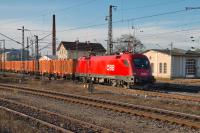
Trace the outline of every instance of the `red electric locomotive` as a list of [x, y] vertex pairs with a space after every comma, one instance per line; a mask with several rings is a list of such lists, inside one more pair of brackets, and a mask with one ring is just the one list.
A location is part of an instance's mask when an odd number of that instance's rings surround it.
[[107, 82], [113, 84], [114, 86], [118, 86], [119, 85], [128, 87], [137, 83], [152, 83], [154, 82], [154, 78], [152, 75], [151, 69], [148, 58], [144, 55], [140, 54], [122, 53], [124, 54], [115, 55], [101, 56], [97, 56], [83, 57], [79, 58], [76, 68], [76, 71], [75, 76], [85, 81], [89, 78], [91, 78], [96, 82]]

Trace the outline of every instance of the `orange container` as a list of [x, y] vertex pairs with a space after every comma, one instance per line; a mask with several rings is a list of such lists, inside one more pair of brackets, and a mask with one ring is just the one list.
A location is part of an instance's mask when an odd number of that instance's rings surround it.
[[61, 69], [62, 66], [61, 65], [61, 60], [53, 60], [53, 64], [52, 62], [53, 66], [53, 74], [55, 74], [59, 75], [61, 72], [62, 67]]
[[[61, 76], [67, 75], [71, 75], [75, 73], [76, 64], [76, 60], [70, 59], [65, 60], [61, 60], [57, 59], [58, 60], [47, 60], [39, 61], [39, 72], [42, 74], [47, 74], [45, 73], [51, 74], [55, 74]], [[22, 72], [23, 69], [26, 73], [31, 73], [36, 72], [36, 62], [35, 60], [31, 60], [29, 61], [10, 61], [0, 62], [0, 69], [3, 69], [16, 72]]]
[[73, 69], [74, 71], [73, 67], [74, 68], [73, 60], [71, 59], [67, 59], [69, 60], [64, 60], [63, 65], [63, 70], [64, 74], [73, 74], [74, 73]]
[[64, 60], [60, 61], [62, 62], [61, 69], [62, 67], [61, 71], [61, 74], [64, 75], [71, 75], [75, 73], [75, 70], [76, 60], [70, 59], [66, 59], [68, 60]]

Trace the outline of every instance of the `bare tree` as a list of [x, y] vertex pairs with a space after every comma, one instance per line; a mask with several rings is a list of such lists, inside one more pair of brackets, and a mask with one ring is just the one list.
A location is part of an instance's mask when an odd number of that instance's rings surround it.
[[115, 52], [130, 51], [128, 52], [138, 53], [144, 50], [145, 46], [142, 44], [140, 40], [139, 40], [134, 36], [130, 34], [125, 34], [121, 35], [121, 37], [117, 38], [114, 50]]

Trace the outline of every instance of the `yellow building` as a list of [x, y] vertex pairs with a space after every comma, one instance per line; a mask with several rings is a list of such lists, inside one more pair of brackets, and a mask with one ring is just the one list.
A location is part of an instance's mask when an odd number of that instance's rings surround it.
[[75, 42], [66, 42], [62, 41], [59, 45], [57, 51], [58, 60], [59, 59], [76, 59], [83, 56], [89, 56], [89, 55], [91, 52], [96, 54], [97, 55], [103, 55], [106, 51], [104, 47], [99, 43], [91, 43]]
[[199, 52], [191, 51], [187, 51], [179, 49], [173, 49], [172, 51], [167, 49], [152, 49], [144, 52], [143, 54], [147, 56], [150, 62], [153, 74], [154, 77], [159, 78], [200, 78], [200, 54]]

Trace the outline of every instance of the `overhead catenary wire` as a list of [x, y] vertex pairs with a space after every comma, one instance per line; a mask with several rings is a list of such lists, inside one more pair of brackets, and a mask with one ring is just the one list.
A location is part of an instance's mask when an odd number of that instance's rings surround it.
[[[200, 28], [190, 28], [190, 29], [182, 29], [182, 30], [169, 31], [169, 32], [159, 32], [159, 33], [155, 33], [155, 34], [145, 34], [140, 36], [140, 37], [152, 37], [152, 36], [158, 36], [159, 35], [160, 36], [160, 35], [164, 35], [164, 34], [172, 34], [172, 33], [187, 32], [187, 31], [195, 31], [195, 30], [200, 30]], [[138, 36], [139, 36], [139, 35]]]
[[1, 35], [16, 43], [19, 44], [23, 44], [21, 43], [20, 42], [15, 40], [10, 37], [9, 37], [6, 35], [2, 33], [0, 33], [0, 35]]
[[[73, 8], [85, 5], [90, 3], [94, 1], [97, 1], [95, 0], [89, 0], [85, 2], [81, 2], [77, 4], [61, 9], [56, 9], [58, 10], [54, 12], [57, 12], [62, 11]], [[106, 23], [102, 24], [104, 23], [100, 24], [98, 24], [86, 26], [81, 26], [73, 28], [68, 29], [65, 31], [75, 30], [81, 28], [79, 29], [94, 27], [104, 25], [106, 25]], [[161, 2], [157, 4], [153, 4], [141, 6], [135, 7], [138, 8], [148, 7], [155, 6], [165, 4], [170, 2]], [[143, 18], [130, 18], [132, 19], [120, 20], [112, 23], [117, 23], [125, 21], [128, 21], [141, 19]], [[32, 31], [38, 31], [49, 32], [51, 31], [39, 30], [34, 30]], [[165, 14], [163, 14], [156, 14], [160, 16], [163, 15]], [[172, 12], [171, 13], [169, 12], [166, 14], [171, 14]], [[146, 18], [147, 18], [147, 16], [143, 16]], [[154, 16], [150, 16], [148, 17], [152, 17]], [[185, 0], [182, 0], [183, 2]], [[45, 14], [41, 15], [44, 16], [44, 15]], [[179, 0], [176, 1], [181, 1]], [[59, 31], [62, 32], [64, 31]]]
[[[138, 20], [149, 18], [161, 16], [166, 15], [174, 14], [188, 11], [184, 9], [181, 10], [179, 10], [167, 12], [155, 14], [146, 16], [139, 17], [126, 19], [114, 21], [112, 22], [114, 23], [129, 22], [129, 21]], [[60, 31], [58, 30], [57, 32], [62, 32], [76, 30], [88, 28], [97, 27], [107, 25], [107, 23], [100, 23], [102, 24], [97, 24], [84, 26], [74, 27], [76, 28], [71, 28], [64, 30], [60, 30]]]
[[[161, 32], [153, 34], [144, 34], [138, 36], [144, 36], [153, 35], [151, 36], [158, 34], [165, 34], [174, 33], [178, 32], [185, 31], [195, 30], [195, 27], [194, 29], [182, 30], [177, 30], [179, 31], [175, 30], [177, 31], [163, 32], [159, 33]], [[200, 21], [196, 21], [194, 22], [188, 23], [177, 25], [173, 25], [176, 27], [180, 27], [189, 25], [194, 24], [198, 24]], [[100, 35], [98, 34], [94, 35], [96, 34], [91, 35], [94, 37], [95, 36]], [[81, 37], [85, 37], [85, 35], [81, 35], [83, 36], [78, 36]], [[76, 30], [75, 28], [73, 29], [68, 29], [71, 30]], [[77, 30], [79, 29], [77, 26]], [[94, 24], [94, 26], [95, 26], [95, 25]], [[139, 29], [140, 29], [140, 28], [139, 27]]]
[[166, 1], [153, 4], [149, 4], [141, 6], [134, 7], [132, 8], [122, 9], [118, 9], [118, 10], [123, 12], [137, 9], [149, 8], [159, 6], [165, 6], [170, 4], [174, 4], [174, 3], [186, 1], [187, 0], [172, 0], [170, 1]]
[[[94, 2], [98, 0], [89, 0], [87, 1], [81, 2], [70, 6], [65, 8], [59, 9], [55, 9], [55, 11], [48, 11], [44, 10], [37, 13], [37, 14], [41, 14], [43, 12], [49, 12], [47, 13], [43, 13], [42, 15], [38, 15], [34, 16], [35, 15], [29, 15], [29, 17], [33, 18], [38, 17], [42, 17], [46, 15], [51, 14], [50, 12], [54, 12], [52, 13], [58, 12], [62, 12], [69, 9], [72, 9], [80, 7]], [[151, 4], [143, 6], [133, 7], [135, 8], [123, 9], [124, 10], [128, 10], [133, 9], [150, 7], [160, 5], [164, 5], [170, 2], [160, 2], [162, 3], [152, 4]], [[23, 20], [28, 19], [26, 18], [20, 18], [19, 20], [11, 21], [4, 24], [10, 23], [21, 22]], [[184, 0], [176, 0], [179, 1], [186, 1]], [[173, 3], [175, 3], [174, 0], [173, 1]], [[2, 23], [1, 25], [3, 25]]]
[[[160, 16], [171, 14], [176, 14], [178, 13], [188, 11], [186, 10], [175, 10], [177, 11], [173, 11], [161, 13], [151, 15], [134, 18], [131, 18], [123, 20], [119, 20], [112, 22], [114, 23], [118, 23], [127, 21], [128, 22], [134, 20], [139, 20], [149, 18]], [[91, 25], [81, 26], [73, 28], [70, 28], [65, 30], [57, 31], [58, 32], [63, 32], [67, 31], [76, 30], [88, 28], [102, 26], [107, 25], [107, 23], [103, 23], [101, 24], [97, 24]], [[44, 39], [49, 36], [51, 35], [51, 33], [41, 38], [40, 40]], [[32, 31], [34, 31], [33, 29]]]
[[49, 34], [48, 34], [45, 36], [37, 40], [39, 40], [39, 41], [44, 39], [52, 35], [52, 33], [51, 33]]
[[[166, 15], [175, 14], [182, 12], [188, 11], [189, 10], [183, 9], [181, 10], [172, 11], [161, 13], [156, 14], [145, 16], [139, 17], [126, 19], [116, 20], [118, 21], [113, 21], [113, 23], [127, 22], [135, 20], [139, 20], [144, 19], [155, 17]], [[64, 30], [59, 30], [56, 32], [62, 32], [76, 30], [89, 28], [103, 26], [108, 24], [106, 23], [99, 23], [101, 24], [96, 24], [83, 26], [79, 26], [77, 27], [71, 28]], [[35, 31], [48, 32], [52, 32], [49, 30], [50, 31], [46, 30], [32, 29], [31, 31]], [[49, 35], [51, 35], [50, 33]]]
[[[139, 17], [126, 19], [114, 21], [112, 22], [114, 23], [127, 22], [135, 20], [139, 20], [149, 18], [161, 16], [165, 15], [176, 14], [182, 12], [188, 11], [189, 10], [183, 9], [181, 10], [172, 11], [161, 13], [156, 14], [145, 16]], [[99, 23], [101, 24], [96, 24], [83, 26], [79, 26], [77, 27], [71, 28], [64, 30], [59, 30], [56, 32], [60, 32], [71, 31], [76, 30], [89, 28], [103, 26], [108, 24], [106, 23]], [[52, 32], [49, 30], [50, 31], [46, 30], [42, 30], [36, 29], [37, 30], [32, 29], [32, 30], [29, 31], [35, 31], [48, 32]], [[46, 35], [48, 36], [52, 35], [50, 34]]]
[[[196, 22], [187, 23], [179, 25], [176, 25], [176, 27], [180, 27], [189, 25], [194, 24], [200, 23], [200, 21], [194, 21]], [[83, 28], [83, 29], [87, 27], [76, 27], [77, 28], [72, 28], [67, 30], [75, 30], [82, 29]], [[38, 40], [42, 40], [46, 38], [51, 35], [51, 33], [46, 35], [40, 39]], [[94, 27], [97, 25], [90, 25], [91, 27], [95, 26]], [[161, 33], [155, 33], [157, 34], [152, 34], [154, 35], [159, 34]], [[32, 31], [38, 31], [36, 30], [29, 30]], [[57, 32], [61, 32], [63, 31], [59, 31]], [[143, 34], [144, 36], [147, 34]], [[166, 33], [168, 33], [167, 31]], [[42, 30], [41, 29], [41, 31], [42, 31]], [[50, 31], [49, 30], [49, 32], [50, 32]], [[165, 32], [164, 31], [164, 33], [165, 33]], [[171, 32], [170, 31], [170, 33], [171, 33]]]
[[[70, 6], [65, 8], [59, 9], [54, 10], [56, 11], [48, 11], [48, 13], [43, 13], [45, 14], [40, 15], [32, 16], [34, 15], [29, 15], [30, 18], [37, 18], [42, 17], [46, 15], [58, 12], [61, 12], [69, 9], [76, 8], [89, 4], [98, 0], [88, 0], [83, 2], [81, 0], [81, 2]], [[4, 25], [15, 23], [22, 22], [28, 18], [20, 18], [20, 19], [4, 23], [1, 23], [1, 26]], [[44, 10], [39, 12], [36, 14], [40, 14], [44, 12]]]

